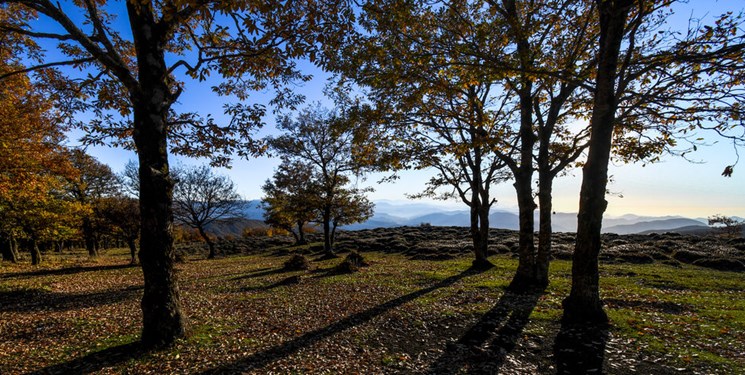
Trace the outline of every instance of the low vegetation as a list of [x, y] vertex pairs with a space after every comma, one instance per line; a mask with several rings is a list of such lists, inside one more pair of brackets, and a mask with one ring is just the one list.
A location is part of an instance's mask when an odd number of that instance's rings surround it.
[[[606, 236], [601, 254], [601, 293], [611, 321], [610, 329], [587, 333], [561, 329], [561, 300], [569, 293], [571, 263], [565, 259], [574, 235], [558, 234], [555, 245], [558, 259], [551, 263], [551, 284], [545, 293], [521, 296], [505, 292], [517, 265], [515, 232], [494, 231], [488, 255], [495, 267], [486, 271], [471, 270], [470, 238], [466, 228], [420, 227], [339, 233], [338, 252], [345, 256], [358, 253], [364, 258], [354, 274], [335, 271], [346, 258], [322, 258], [323, 243], [293, 246], [291, 237], [254, 237], [241, 241], [217, 243], [233, 255], [207, 261], [202, 248], [180, 248], [182, 261], [176, 267], [190, 331], [167, 350], [141, 353], [137, 342], [141, 327], [139, 304], [142, 293], [142, 271], [130, 262], [128, 249], [110, 250], [91, 260], [84, 250], [46, 255], [47, 263], [35, 268], [25, 262], [3, 265], [0, 285], [0, 373], [236, 373], [456, 373], [460, 372], [547, 373], [576, 370], [580, 358], [585, 370], [602, 366], [606, 374], [647, 373], [742, 373], [745, 369], [745, 301], [742, 297], [745, 273], [719, 270], [691, 264], [701, 260], [724, 259], [741, 262], [745, 253], [744, 240], [663, 235], [635, 236]], [[310, 262], [309, 270], [288, 270], [284, 262], [302, 253]], [[678, 257], [683, 251], [705, 257]]]

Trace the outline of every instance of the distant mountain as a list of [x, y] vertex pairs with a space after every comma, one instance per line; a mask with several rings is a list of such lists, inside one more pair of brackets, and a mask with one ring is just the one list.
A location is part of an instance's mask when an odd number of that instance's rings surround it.
[[250, 219], [259, 220], [263, 221], [263, 215], [264, 211], [261, 204], [261, 200], [249, 200], [242, 202], [241, 212], [242, 212], [245, 218]]
[[[423, 223], [427, 223], [437, 226], [470, 226], [470, 214], [465, 205], [461, 209], [439, 206], [435, 204], [418, 202], [376, 201], [373, 217], [363, 223], [344, 226], [343, 229], [354, 230], [406, 226], [417, 226]], [[603, 232], [624, 234], [678, 231], [682, 232], [705, 232], [708, 228], [706, 219], [693, 219], [676, 216], [655, 217], [627, 214], [619, 217], [605, 217], [603, 221]], [[500, 210], [493, 210], [490, 215], [490, 227], [495, 228], [515, 230], [519, 229], [519, 218], [516, 213]], [[557, 212], [552, 215], [552, 227], [554, 232], [575, 232], [577, 224], [577, 214]], [[245, 201], [242, 211], [247, 219], [263, 221], [263, 211], [260, 200]], [[535, 212], [536, 232], [538, 229], [538, 211]]]
[[222, 238], [230, 236], [235, 237], [241, 237], [246, 229], [251, 228], [269, 228], [262, 220], [258, 220], [241, 218], [232, 218], [219, 220], [212, 223], [205, 228], [206, 232], [217, 237]]
[[694, 227], [709, 228], [703, 223], [694, 219], [682, 218], [674, 218], [670, 219], [664, 219], [647, 221], [643, 221], [631, 224], [617, 225], [603, 228], [603, 233], [630, 234], [653, 231], [669, 231], [673, 229], [687, 227]]
[[375, 215], [382, 214], [404, 219], [412, 219], [419, 216], [423, 216], [435, 213], [444, 213], [456, 211], [463, 211], [460, 209], [453, 209], [430, 203], [414, 202], [403, 202], [382, 200], [380, 201], [375, 201]]

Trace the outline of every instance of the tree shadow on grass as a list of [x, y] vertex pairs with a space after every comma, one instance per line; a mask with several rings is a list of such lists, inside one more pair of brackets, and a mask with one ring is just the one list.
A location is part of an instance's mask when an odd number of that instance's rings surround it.
[[55, 311], [66, 311], [100, 306], [118, 303], [124, 301], [141, 297], [142, 286], [132, 286], [127, 288], [88, 293], [70, 293], [50, 292], [38, 289], [23, 290], [0, 292], [0, 312], [29, 312], [46, 311], [50, 310]]
[[456, 342], [448, 344], [446, 350], [435, 362], [427, 372], [435, 374], [451, 374], [460, 373], [467, 365], [469, 374], [489, 374], [498, 373], [508, 354], [513, 351], [522, 332], [527, 323], [532, 312], [543, 292], [522, 294], [506, 291], [494, 307], [489, 311]]
[[609, 337], [607, 325], [573, 325], [562, 323], [561, 328], [555, 340], [553, 349], [555, 362], [556, 362], [557, 374], [599, 374], [603, 373], [603, 363], [606, 344]]
[[52, 374], [86, 374], [96, 372], [108, 367], [111, 367], [129, 360], [142, 357], [145, 353], [141, 346], [139, 341], [131, 343], [125, 344], [109, 348], [80, 357], [73, 360], [55, 365], [49, 366], [33, 372], [31, 374], [45, 375]]
[[256, 270], [243, 275], [237, 276], [230, 279], [232, 281], [240, 280], [245, 279], [256, 278], [289, 272], [291, 271], [284, 268], [273, 269], [271, 268], [265, 268]]
[[0, 277], [5, 279], [9, 278], [24, 277], [51, 276], [62, 275], [68, 275], [86, 272], [90, 272], [112, 270], [122, 269], [136, 267], [140, 266], [136, 264], [126, 263], [127, 264], [92, 266], [88, 267], [81, 266], [69, 267], [57, 269], [40, 270], [16, 273], [11, 273], [0, 276]]
[[279, 359], [283, 358], [336, 334], [358, 325], [363, 324], [388, 311], [401, 306], [438, 289], [444, 288], [452, 285], [465, 277], [478, 274], [481, 270], [469, 269], [461, 273], [447, 278], [431, 286], [396, 298], [382, 304], [351, 315], [328, 326], [305, 334], [281, 344], [253, 354], [240, 360], [203, 371], [202, 374], [232, 373], [246, 372], [259, 369]]
[[298, 275], [294, 275], [296, 276], [291, 276], [280, 280], [268, 285], [249, 287], [243, 287], [238, 290], [238, 292], [262, 292], [269, 291], [278, 287], [283, 286], [287, 286], [299, 284], [302, 278]]

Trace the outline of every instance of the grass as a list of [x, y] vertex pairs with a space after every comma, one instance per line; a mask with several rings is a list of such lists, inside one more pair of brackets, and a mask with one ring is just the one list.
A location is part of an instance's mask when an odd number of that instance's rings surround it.
[[[21, 373], [74, 364], [87, 372], [144, 373], [198, 373], [205, 370], [290, 373], [347, 372], [428, 372], [444, 358], [463, 358], [457, 371], [466, 371], [474, 365], [456, 343], [476, 327], [498, 324], [478, 350], [487, 351], [497, 343], [510, 348], [505, 355], [489, 356], [505, 372], [537, 371], [546, 372], [553, 368], [553, 343], [560, 326], [561, 301], [569, 292], [571, 264], [567, 261], [552, 261], [550, 286], [531, 308], [526, 322], [518, 319], [504, 292], [518, 262], [506, 255], [489, 258], [497, 267], [483, 273], [463, 273], [472, 263], [468, 256], [441, 261], [412, 260], [402, 255], [371, 252], [362, 253], [371, 265], [354, 274], [333, 275], [327, 272], [343, 259], [312, 261], [313, 271], [284, 272], [280, 269], [288, 256], [272, 252], [211, 260], [193, 259], [177, 265], [184, 310], [189, 322], [188, 334], [170, 349], [134, 358], [124, 356], [101, 365], [83, 360], [87, 354], [116, 349], [136, 341], [140, 328], [141, 270], [128, 266], [128, 250], [119, 248], [91, 261], [83, 252], [47, 257], [42, 267], [2, 264], [0, 282], [0, 331], [0, 373]], [[690, 266], [674, 267], [657, 264], [601, 264], [601, 294], [611, 321], [610, 337], [605, 345], [605, 372], [622, 374], [628, 368], [617, 364], [629, 362], [646, 373], [674, 369], [710, 373], [745, 373], [745, 275]], [[280, 281], [292, 275], [301, 275], [300, 284], [278, 285]], [[118, 297], [91, 301], [85, 297], [110, 295]], [[50, 294], [60, 300], [46, 306]]]

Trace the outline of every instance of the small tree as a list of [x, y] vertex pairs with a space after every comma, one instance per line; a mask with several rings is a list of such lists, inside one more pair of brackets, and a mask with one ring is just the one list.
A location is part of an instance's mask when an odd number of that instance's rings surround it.
[[265, 195], [262, 199], [265, 223], [273, 227], [288, 231], [294, 236], [297, 245], [306, 244], [303, 227], [316, 217], [316, 211], [318, 195], [318, 187], [312, 177], [312, 167], [299, 161], [291, 162], [287, 161], [281, 164], [274, 174], [272, 180], [267, 180], [262, 187]]
[[111, 171], [110, 167], [100, 162], [80, 149], [72, 149], [69, 154], [70, 160], [77, 173], [67, 180], [65, 187], [67, 196], [89, 210], [82, 216], [82, 232], [85, 245], [90, 257], [98, 256], [98, 236], [104, 219], [97, 214], [97, 206], [104, 197], [111, 196], [116, 193], [118, 182], [116, 175]]
[[96, 207], [97, 215], [105, 219], [111, 228], [115, 236], [119, 237], [126, 242], [130, 250], [132, 264], [137, 263], [137, 253], [136, 242], [139, 236], [140, 228], [140, 222], [139, 203], [137, 199], [129, 197], [120, 196], [104, 197]]
[[739, 220], [733, 217], [730, 217], [718, 214], [708, 217], [708, 225], [716, 229], [725, 236], [733, 238], [741, 237], [745, 231], [745, 221]]
[[[354, 119], [349, 113], [330, 111], [317, 104], [301, 110], [297, 117], [283, 116], [278, 120], [278, 127], [288, 133], [279, 137], [269, 139], [269, 146], [278, 153], [285, 164], [297, 162], [304, 163], [312, 171], [311, 176], [318, 189], [317, 221], [323, 226], [324, 240], [324, 251], [327, 256], [333, 256], [334, 214], [341, 211], [342, 201], [338, 198], [352, 192], [363, 193], [361, 191], [345, 187], [350, 183], [352, 177], [361, 177], [366, 170], [366, 166], [356, 157], [365, 153], [355, 149], [354, 136]], [[362, 220], [361, 216], [354, 220], [351, 216], [346, 221]]]
[[197, 230], [209, 247], [209, 260], [216, 256], [214, 243], [207, 234], [205, 230], [208, 225], [220, 219], [242, 216], [241, 207], [242, 202], [240, 196], [235, 190], [233, 182], [226, 176], [215, 175], [210, 168], [206, 166], [191, 168], [174, 168], [173, 170], [176, 181], [173, 194], [174, 198], [174, 220]]

